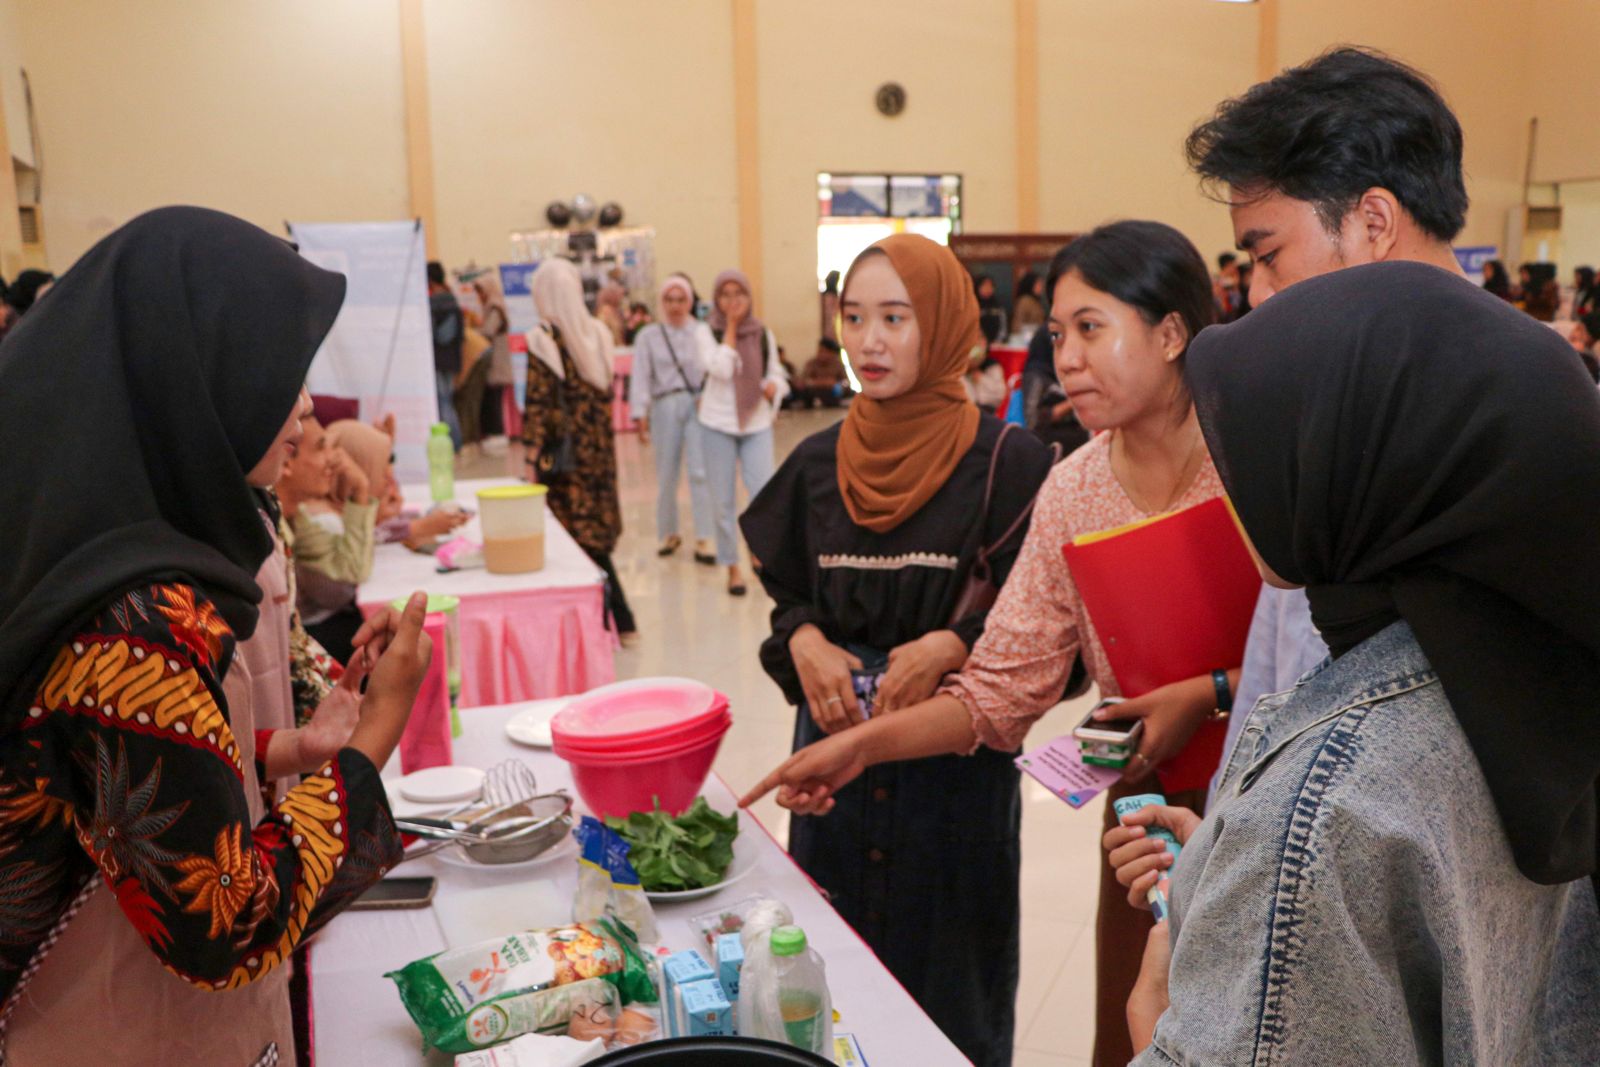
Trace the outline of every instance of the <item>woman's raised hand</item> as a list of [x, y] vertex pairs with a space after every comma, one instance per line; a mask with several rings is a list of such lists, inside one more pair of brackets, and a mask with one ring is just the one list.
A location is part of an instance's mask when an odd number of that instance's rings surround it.
[[[399, 742], [432, 657], [432, 640], [423, 630], [427, 606], [427, 594], [419, 592], [412, 595], [381, 652], [372, 663], [366, 692], [361, 702], [360, 718], [348, 742], [349, 747], [362, 751], [379, 769], [386, 763]], [[369, 645], [377, 643], [370, 639], [357, 654], [372, 657]]]
[[436, 510], [410, 522], [410, 538], [419, 541], [430, 540], [451, 532], [468, 522], [470, 517], [466, 512], [457, 510]]
[[369, 478], [365, 472], [348, 453], [336, 448], [333, 452], [332, 466], [333, 482], [333, 495], [338, 500], [367, 504], [370, 499], [370, 489]]
[[828, 641], [819, 628], [811, 623], [798, 628], [789, 641], [789, 649], [813, 720], [825, 733], [834, 734], [862, 721], [861, 711], [852, 683], [851, 670], [862, 670], [862, 662], [855, 656]]

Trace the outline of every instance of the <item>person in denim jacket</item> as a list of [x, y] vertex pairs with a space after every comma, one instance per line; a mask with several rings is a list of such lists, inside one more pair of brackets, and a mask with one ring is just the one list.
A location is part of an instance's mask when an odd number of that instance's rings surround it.
[[[1588, 550], [1600, 504], [1600, 399], [1556, 337], [1459, 276], [1419, 262], [1359, 266], [1302, 282], [1239, 323], [1203, 332], [1191, 349], [1190, 376], [1209, 446], [1269, 582], [1304, 586], [1334, 657], [1288, 692], [1263, 699], [1250, 715], [1221, 778], [1217, 807], [1205, 820], [1160, 807], [1134, 821], [1172, 827], [1186, 846], [1171, 874], [1172, 920], [1153, 933], [1129, 1015], [1140, 1064], [1573, 1064], [1593, 1061], [1600, 1046], [1600, 917], [1595, 886], [1600, 727], [1593, 705], [1600, 688], [1600, 562]], [[1152, 870], [1130, 884], [1130, 898], [1141, 901]]]

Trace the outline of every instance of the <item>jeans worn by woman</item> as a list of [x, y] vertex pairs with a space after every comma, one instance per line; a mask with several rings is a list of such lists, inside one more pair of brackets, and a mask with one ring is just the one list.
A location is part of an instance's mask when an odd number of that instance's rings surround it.
[[694, 535], [696, 539], [709, 538], [713, 527], [713, 512], [702, 442], [704, 430], [699, 423], [696, 412], [696, 395], [685, 388], [672, 390], [653, 399], [650, 405], [650, 427], [657, 479], [656, 525], [658, 538], [664, 541], [669, 537], [680, 534], [678, 501], [680, 473], [687, 466], [690, 491]]
[[[1302, 680], [1292, 691], [1263, 698], [1251, 714], [1224, 770], [1215, 808], [1186, 845], [1172, 876], [1174, 950], [1169, 981], [1170, 1005], [1138, 1065], [1267, 1064], [1366, 1067], [1381, 1064], [1592, 1064], [1600, 1053], [1600, 923], [1591, 879], [1555, 886], [1535, 884], [1519, 873], [1482, 773], [1435, 673], [1405, 622], [1397, 622]], [[1507, 716], [1539, 714], [1537, 708], [1506, 708]]]

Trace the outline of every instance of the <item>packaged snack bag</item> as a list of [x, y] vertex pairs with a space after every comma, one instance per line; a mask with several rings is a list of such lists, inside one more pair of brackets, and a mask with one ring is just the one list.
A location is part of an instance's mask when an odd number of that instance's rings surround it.
[[581, 847], [578, 891], [574, 900], [574, 918], [580, 922], [605, 915], [608, 909], [634, 930], [643, 943], [656, 944], [659, 939], [653, 908], [629, 859], [630, 844], [593, 816], [584, 816], [573, 832]]
[[426, 1044], [451, 1052], [465, 1052], [527, 1033], [564, 1032], [575, 1011], [657, 999], [654, 980], [632, 932], [626, 925], [608, 918], [564, 927], [522, 932], [433, 955], [386, 975], [395, 981], [404, 1004], [421, 1031]]

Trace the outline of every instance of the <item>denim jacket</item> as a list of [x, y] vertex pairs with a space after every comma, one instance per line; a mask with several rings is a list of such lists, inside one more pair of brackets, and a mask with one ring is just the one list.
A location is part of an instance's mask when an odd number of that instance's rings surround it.
[[[1395, 1064], [1558, 1065], [1600, 1063], [1600, 918], [1591, 881], [1541, 886], [1519, 874], [1481, 771], [1431, 667], [1406, 623], [1399, 622], [1308, 675], [1289, 692], [1261, 698], [1228, 759], [1214, 808], [1185, 847], [1172, 876], [1173, 957], [1169, 975], [1170, 1006], [1137, 1065], [1308, 1065], [1348, 1067]], [[1507, 708], [1507, 715], [1538, 714], [1538, 709]]]

